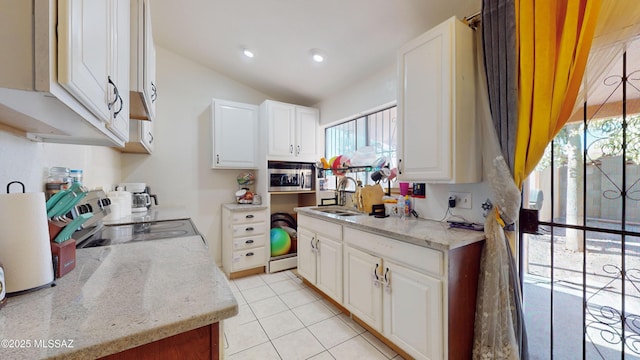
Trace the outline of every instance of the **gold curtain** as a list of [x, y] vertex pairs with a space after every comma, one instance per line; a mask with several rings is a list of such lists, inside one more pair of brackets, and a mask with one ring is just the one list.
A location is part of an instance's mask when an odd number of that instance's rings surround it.
[[519, 62], [518, 125], [515, 146], [513, 176], [515, 184], [519, 188], [541, 158], [548, 143], [556, 136], [571, 115], [580, 87], [596, 27], [601, 0], [574, 0], [546, 1], [516, 0], [516, 27]]
[[[481, 75], [479, 83], [479, 116], [483, 125], [483, 148], [484, 176], [489, 184], [495, 209], [495, 216], [488, 216], [485, 222], [486, 243], [481, 262], [474, 337], [473, 359], [528, 360], [528, 342], [523, 316], [520, 288], [513, 256], [514, 232], [505, 230], [505, 225], [517, 221], [520, 205], [520, 191], [522, 183], [538, 162], [546, 147], [569, 118], [579, 91], [592, 41], [601, 0], [485, 0], [483, 4], [483, 21], [500, 19], [496, 22], [489, 21], [488, 41], [498, 38], [497, 43], [483, 48], [492, 50], [483, 59], [503, 56], [502, 49], [514, 44], [499, 42], [511, 27], [509, 21], [515, 17], [517, 86], [509, 81], [510, 77], [492, 76], [485, 85]], [[517, 125], [515, 144], [511, 141], [500, 142], [493, 121], [500, 113], [503, 104], [510, 104], [509, 96], [517, 97]], [[513, 168], [509, 167], [502, 151], [504, 146], [515, 146]], [[490, 109], [488, 88], [498, 87], [499, 98], [493, 100], [498, 106]], [[509, 127], [509, 118], [497, 123]], [[500, 68], [499, 72], [511, 69]]]

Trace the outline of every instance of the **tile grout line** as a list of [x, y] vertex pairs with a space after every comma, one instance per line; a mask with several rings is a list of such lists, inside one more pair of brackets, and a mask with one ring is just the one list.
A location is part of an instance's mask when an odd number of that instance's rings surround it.
[[[259, 279], [276, 295], [254, 301], [250, 303], [243, 294], [243, 290], [247, 290], [264, 285], [241, 289], [235, 284], [239, 292], [261, 329], [267, 337], [267, 341], [238, 351], [230, 355], [235, 355], [264, 344], [268, 342], [276, 352], [277, 356], [282, 360], [283, 358], [273, 341], [303, 329], [307, 330], [321, 346], [323, 350], [308, 357], [311, 358], [326, 352], [331, 358], [335, 359], [330, 350], [356, 338], [360, 337], [371, 346], [386, 359], [395, 359], [399, 354], [388, 356], [379, 348], [362, 334], [369, 333], [365, 328], [363, 332], [360, 332], [346, 320], [341, 317], [341, 315], [348, 316], [339, 309], [337, 314], [330, 308], [322, 302], [322, 298], [318, 298], [313, 294], [313, 290], [304, 284], [298, 290], [292, 290], [282, 294], [277, 291], [270, 285], [289, 280], [295, 281], [301, 279], [291, 272], [286, 272], [287, 278], [272, 282], [268, 282], [262, 277], [267, 275], [260, 275]], [[309, 328], [309, 327], [330, 319], [336, 317], [345, 325], [349, 328], [354, 331], [354, 335], [334, 345], [328, 349], [313, 332]], [[261, 321], [269, 317], [284, 313], [288, 310], [304, 327], [294, 330], [273, 339], [269, 336]], [[332, 315], [329, 317], [312, 323], [307, 326], [302, 320], [293, 310], [306, 305], [314, 303], [319, 301], [321, 306], [325, 306]], [[267, 316], [260, 319], [250, 304], [272, 298], [273, 296], [286, 305], [286, 309]], [[279, 296], [301, 290], [311, 295], [315, 300], [309, 303], [304, 304], [292, 307]], [[225, 331], [225, 343], [228, 349], [227, 335]], [[238, 324], [243, 325], [248, 323]]]

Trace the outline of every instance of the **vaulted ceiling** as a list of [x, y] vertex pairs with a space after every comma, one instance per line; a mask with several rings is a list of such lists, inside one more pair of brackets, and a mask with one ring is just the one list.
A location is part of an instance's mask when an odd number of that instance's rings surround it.
[[[151, 6], [154, 40], [157, 45], [190, 59], [266, 94], [274, 99], [306, 105], [316, 104], [336, 92], [385, 67], [394, 63], [397, 49], [404, 43], [452, 16], [462, 18], [480, 11], [481, 0], [326, 0], [322, 1], [300, 0], [151, 0]], [[311, 61], [310, 51], [316, 48], [324, 54], [326, 60], [319, 64]], [[244, 46], [255, 52], [255, 58], [249, 59], [241, 54]]]

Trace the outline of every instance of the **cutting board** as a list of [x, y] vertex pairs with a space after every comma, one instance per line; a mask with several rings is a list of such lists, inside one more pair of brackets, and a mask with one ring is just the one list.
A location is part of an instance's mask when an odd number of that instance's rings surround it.
[[384, 195], [384, 191], [380, 185], [376, 184], [377, 185], [368, 185], [364, 186], [361, 190], [361, 201], [363, 209], [362, 210], [367, 213], [372, 213], [372, 206], [378, 204], [384, 204], [382, 199]]

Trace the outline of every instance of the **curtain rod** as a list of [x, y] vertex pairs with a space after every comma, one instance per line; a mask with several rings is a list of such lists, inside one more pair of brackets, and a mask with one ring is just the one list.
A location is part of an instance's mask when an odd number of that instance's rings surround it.
[[470, 27], [475, 30], [477, 28], [477, 24], [481, 21], [481, 11], [479, 11], [471, 15], [465, 17], [464, 20], [467, 24]]

